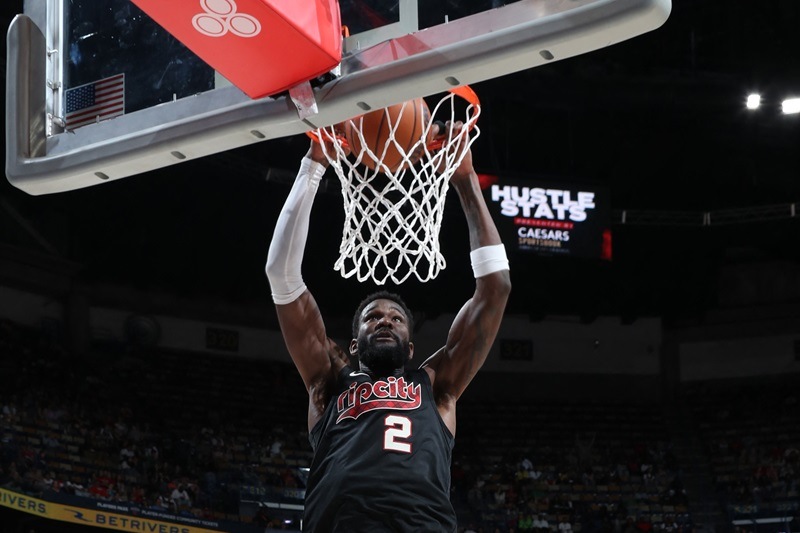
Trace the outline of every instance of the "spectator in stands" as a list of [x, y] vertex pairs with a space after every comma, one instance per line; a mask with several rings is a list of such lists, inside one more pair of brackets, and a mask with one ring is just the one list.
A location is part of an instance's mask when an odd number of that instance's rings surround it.
[[283, 458], [283, 449], [284, 441], [280, 433], [276, 433], [272, 441], [270, 448], [270, 456], [273, 458]]
[[191, 500], [184, 484], [180, 484], [171, 492], [170, 498], [174, 504], [175, 508], [179, 511], [186, 510], [191, 507]]
[[170, 511], [172, 505], [171, 500], [164, 495], [159, 493], [153, 503], [153, 507], [157, 510]]
[[[55, 476], [54, 472], [48, 471], [43, 477], [42, 481], [43, 489], [46, 490], [52, 491], [57, 491], [58, 485]], [[55, 490], [54, 489], [54, 483], [55, 485]]]
[[639, 532], [644, 533], [650, 533], [653, 528], [652, 524], [648, 518], [648, 517], [642, 514], [643, 515], [639, 515], [638, 519], [636, 522], [636, 527]]
[[495, 507], [499, 508], [504, 506], [506, 502], [506, 492], [501, 485], [498, 485], [495, 490], [493, 494], [494, 502]]
[[91, 495], [87, 490], [85, 486], [81, 480], [79, 476], [74, 476], [72, 480], [64, 485], [69, 487], [71, 493], [77, 496], [90, 497]]
[[145, 505], [145, 492], [143, 487], [137, 485], [132, 487], [130, 495], [130, 501], [136, 504], [141, 505]]
[[533, 520], [533, 528], [535, 532], [540, 533], [549, 533], [550, 529], [549, 523], [544, 515], [540, 514]]
[[589, 487], [595, 487], [595, 481], [594, 474], [591, 468], [586, 468], [581, 475], [581, 482], [584, 486]]
[[670, 514], [666, 514], [663, 521], [658, 526], [659, 531], [665, 533], [673, 533], [677, 531], [678, 527], [674, 520], [674, 516]]
[[515, 506], [517, 505], [519, 494], [514, 483], [509, 483], [506, 490], [505, 501], [508, 505]]
[[636, 524], [632, 516], [627, 516], [625, 522], [622, 526], [621, 533], [638, 533], [638, 528], [637, 530]]
[[521, 513], [517, 525], [517, 529], [521, 532], [534, 532], [534, 520], [532, 516], [528, 513]]
[[133, 446], [129, 443], [125, 442], [120, 450], [119, 455], [120, 461], [129, 462], [135, 455], [135, 446]]
[[572, 533], [573, 529], [572, 525], [567, 515], [561, 515], [559, 519], [558, 528], [559, 533]]
[[628, 468], [628, 465], [623, 462], [617, 462], [615, 469], [616, 475], [620, 482], [625, 483], [629, 481], [630, 477], [630, 472]]
[[100, 472], [102, 473], [92, 475], [92, 481], [89, 486], [88, 491], [90, 494], [97, 498], [105, 500], [109, 499], [109, 491], [111, 483], [110, 479], [105, 476], [104, 471]]
[[532, 470], [533, 468], [533, 464], [530, 459], [526, 456], [524, 456], [520, 462], [519, 467], [520, 469], [525, 471], [528, 472]]
[[2, 416], [4, 420], [10, 423], [14, 423], [18, 420], [18, 416], [16, 404], [16, 398], [14, 397], [8, 402], [4, 403], [2, 410]]

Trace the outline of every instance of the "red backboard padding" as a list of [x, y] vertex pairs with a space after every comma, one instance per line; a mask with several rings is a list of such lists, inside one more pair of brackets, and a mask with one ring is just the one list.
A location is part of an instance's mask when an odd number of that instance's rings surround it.
[[340, 63], [342, 40], [340, 14], [337, 0], [305, 0], [301, 2], [280, 0], [131, 0], [144, 12], [204, 61], [253, 99], [276, 94], [327, 72]]

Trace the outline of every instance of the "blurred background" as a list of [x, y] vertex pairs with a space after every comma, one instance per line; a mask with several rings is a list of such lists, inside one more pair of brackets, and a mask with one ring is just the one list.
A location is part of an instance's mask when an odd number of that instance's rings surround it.
[[[800, 97], [799, 4], [795, 1], [674, 0], [671, 16], [660, 29], [605, 49], [474, 85], [482, 103], [481, 134], [473, 148], [476, 170], [501, 182], [562, 184], [597, 192], [604, 205], [596, 226], [603, 239], [587, 253], [566, 256], [519, 249], [508, 239], [513, 288], [505, 325], [491, 358], [466, 398], [453, 484], [464, 526], [508, 532], [521, 515], [544, 516], [552, 529], [565, 519], [574, 529], [623, 532], [629, 517], [638, 531], [679, 529], [785, 531], [797, 529], [800, 429], [796, 394], [800, 364], [800, 286], [798, 202], [800, 198], [800, 114], [784, 114], [783, 100]], [[2, 487], [59, 502], [28, 472], [83, 485], [68, 496], [122, 504], [116, 497], [87, 491], [101, 477], [125, 485], [125, 503], [141, 488], [140, 510], [169, 499], [150, 519], [171, 522], [204, 516], [212, 530], [232, 530], [255, 523], [260, 509], [271, 509], [260, 528], [295, 528], [309, 449], [302, 431], [305, 396], [282, 345], [263, 267], [275, 221], [309, 141], [300, 136], [268, 141], [86, 189], [34, 197], [0, 181], [0, 301], [4, 448]], [[333, 269], [343, 225], [342, 200], [335, 175], [328, 175], [313, 212], [303, 275], [325, 315], [330, 335], [346, 343], [354, 305], [375, 287], [344, 279]], [[443, 342], [451, 319], [473, 290], [466, 231], [455, 193], [450, 191], [440, 240], [448, 266], [435, 281], [395, 286], [416, 313], [419, 344], [432, 350]], [[68, 531], [65, 520], [39, 520], [29, 511], [9, 514], [0, 531]], [[177, 504], [171, 493], [183, 483], [192, 488], [194, 505]], [[15, 0], [0, 6], [4, 28], [24, 6]], [[136, 457], [135, 476], [121, 466], [121, 450]], [[20, 507], [3, 491], [0, 509]], [[761, 105], [748, 109], [748, 95], [758, 93]]]

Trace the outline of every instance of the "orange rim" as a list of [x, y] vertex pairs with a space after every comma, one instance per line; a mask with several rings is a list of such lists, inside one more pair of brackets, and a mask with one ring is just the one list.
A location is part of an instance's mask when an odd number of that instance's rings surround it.
[[[475, 107], [480, 107], [480, 101], [476, 93], [467, 85], [463, 85], [447, 91], [460, 97]], [[318, 129], [305, 132], [314, 142], [321, 142], [316, 131], [321, 131], [325, 133], [328, 141], [336, 140], [341, 143], [344, 147], [349, 148], [349, 145], [344, 135], [336, 134], [334, 139], [326, 129], [322, 128]], [[444, 135], [440, 138], [437, 138], [428, 143], [427, 148], [431, 151], [440, 150], [444, 142]], [[470, 122], [468, 131], [472, 130], [477, 122]]]
[[320, 128], [317, 130], [311, 130], [306, 132], [306, 135], [311, 138], [314, 142], [320, 143], [320, 140], [316, 132], [320, 131], [324, 133], [327, 141], [331, 141], [335, 140], [341, 143], [342, 147], [349, 148], [349, 144], [346, 139], [344, 135], [336, 134], [334, 138], [330, 134], [325, 128]]

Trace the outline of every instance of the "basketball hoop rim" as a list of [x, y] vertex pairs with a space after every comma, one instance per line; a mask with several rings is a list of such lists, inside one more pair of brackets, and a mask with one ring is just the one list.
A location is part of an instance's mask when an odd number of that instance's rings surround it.
[[[447, 90], [448, 92], [460, 97], [473, 106], [479, 108], [480, 104], [479, 98], [473, 89], [468, 85], [464, 85]], [[310, 130], [306, 132], [307, 136], [311, 138], [314, 142], [321, 142], [317, 131], [323, 131], [330, 141], [330, 135], [325, 128], [320, 128], [315, 130]], [[444, 139], [438, 138], [432, 140], [427, 146], [428, 150], [433, 151], [441, 149]], [[344, 148], [351, 148], [344, 135], [336, 134], [335, 138]], [[472, 131], [478, 120], [472, 120], [467, 123], [469, 123], [468, 131]], [[352, 118], [347, 120], [353, 120]]]
[[[476, 123], [481, 113], [479, 98], [469, 86], [461, 85], [439, 95], [432, 95], [430, 107], [426, 111], [419, 97], [410, 102], [372, 111], [336, 124], [307, 132], [319, 145], [341, 184], [344, 218], [339, 256], [333, 267], [345, 278], [355, 276], [359, 283], [371, 278], [378, 286], [389, 280], [400, 285], [413, 274], [421, 283], [435, 278], [446, 265], [439, 241], [450, 178], [469, 155], [471, 147], [481, 132]], [[403, 123], [403, 112], [407, 106], [413, 114], [413, 136], [407, 121]], [[434, 122], [440, 133], [433, 140], [430, 136]], [[391, 159], [390, 165], [383, 162], [388, 153]], [[367, 142], [378, 137], [373, 148]], [[343, 135], [352, 140], [349, 145]], [[394, 136], [400, 131], [400, 140]]]

